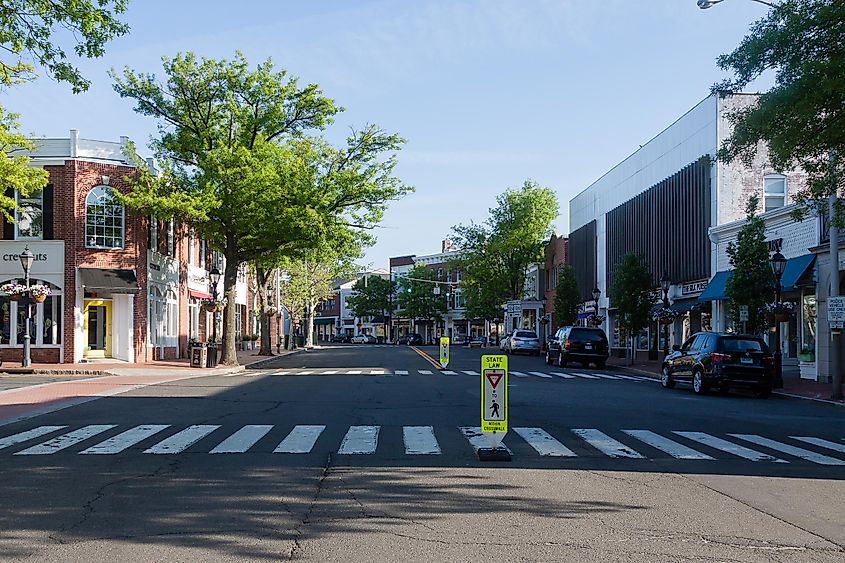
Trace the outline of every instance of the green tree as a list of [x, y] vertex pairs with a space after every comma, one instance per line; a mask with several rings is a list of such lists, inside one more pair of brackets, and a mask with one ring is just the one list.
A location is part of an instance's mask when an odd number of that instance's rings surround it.
[[384, 324], [385, 336], [387, 336], [387, 316], [392, 314], [393, 302], [396, 291], [396, 283], [379, 275], [366, 275], [355, 282], [353, 288], [354, 292], [346, 300], [348, 306], [356, 317], [382, 318]]
[[[56, 80], [69, 83], [75, 93], [86, 90], [90, 83], [70, 61], [61, 43], [71, 42], [76, 56], [82, 58], [97, 58], [103, 55], [105, 43], [128, 32], [128, 26], [116, 18], [126, 10], [127, 1], [57, 0], [2, 0], [0, 6], [0, 89], [35, 78], [35, 65], [42, 67]], [[24, 152], [34, 150], [34, 145], [19, 132], [18, 114], [10, 113], [0, 104], [0, 177], [4, 182], [4, 190], [0, 191], [0, 211], [7, 221], [14, 222], [15, 199], [5, 195], [5, 189], [11, 188], [25, 197], [37, 192], [47, 186], [48, 174], [44, 169], [28, 167], [29, 158]]]
[[[713, 86], [714, 92], [739, 91], [767, 71], [774, 70], [775, 85], [749, 107], [732, 112], [729, 117], [734, 126], [733, 132], [723, 143], [718, 153], [720, 159], [727, 161], [739, 158], [747, 162], [755, 155], [762, 140], [768, 148], [768, 158], [775, 169], [784, 170], [799, 167], [808, 173], [808, 186], [792, 193], [794, 200], [806, 204], [796, 214], [799, 218], [809, 208], [826, 214], [826, 198], [835, 190], [842, 191], [845, 168], [841, 155], [845, 154], [845, 70], [842, 38], [845, 34], [845, 3], [841, 0], [784, 0], [753, 25], [749, 33], [732, 53], [719, 57], [717, 66], [735, 75]], [[839, 202], [834, 223], [845, 227], [845, 209]]]
[[491, 319], [498, 317], [500, 308], [506, 301], [523, 298], [526, 271], [530, 265], [544, 260], [543, 247], [552, 232], [552, 222], [558, 215], [558, 204], [553, 189], [542, 187], [531, 181], [526, 181], [520, 189], [509, 189], [497, 197], [497, 205], [489, 210], [489, 216], [483, 224], [459, 225], [453, 228], [454, 239], [461, 251], [459, 257], [452, 261], [452, 267], [461, 271], [463, 276], [462, 289], [466, 298], [467, 311], [475, 318]]
[[746, 204], [746, 222], [738, 232], [736, 242], [729, 243], [726, 250], [733, 271], [726, 285], [728, 316], [735, 330], [743, 329], [743, 324], [739, 320], [739, 310], [741, 305], [748, 305], [749, 317], [744, 331], [754, 334], [762, 334], [768, 327], [764, 305], [774, 299], [774, 279], [769, 260], [769, 252], [765, 237], [765, 223], [756, 213], [759, 201], [758, 196], [752, 196]]
[[614, 277], [610, 282], [609, 295], [612, 305], [617, 308], [617, 316], [616, 321], [626, 332], [629, 336], [629, 343], [631, 352], [629, 361], [633, 361], [635, 338], [643, 329], [647, 327], [651, 319], [651, 311], [653, 306], [652, 291], [654, 287], [648, 267], [643, 258], [629, 251], [614, 270]]
[[446, 300], [442, 291], [439, 295], [435, 293], [437, 275], [433, 270], [421, 264], [417, 264], [408, 272], [407, 276], [400, 279], [397, 297], [397, 303], [402, 315], [412, 319], [414, 326], [421, 320], [441, 322], [447, 310]]
[[[379, 223], [388, 202], [410, 191], [392, 174], [403, 139], [370, 126], [349, 135], [345, 147], [336, 148], [305, 133], [323, 131], [340, 109], [313, 84], [303, 87], [267, 61], [252, 69], [240, 53], [232, 60], [199, 59], [190, 53], [163, 60], [165, 80], [159, 83], [154, 76], [126, 69], [120, 78], [112, 71], [116, 91], [123, 97], [135, 100], [135, 111], [159, 120], [159, 136], [151, 143], [163, 171], [156, 177], [144, 170], [132, 183], [132, 191], [120, 200], [137, 211], [179, 219], [208, 241], [225, 256], [224, 289], [231, 304], [239, 267], [246, 262], [258, 262], [267, 271], [288, 257], [322, 263], [323, 249], [358, 247], [373, 242], [367, 231]], [[236, 364], [233, 306], [224, 310], [223, 365]], [[308, 255], [309, 249], [318, 252], [317, 259]]]
[[558, 327], [571, 325], [575, 324], [580, 307], [582, 302], [573, 269], [570, 265], [566, 264], [561, 266], [558, 275], [558, 280], [555, 288], [554, 311], [555, 319]]

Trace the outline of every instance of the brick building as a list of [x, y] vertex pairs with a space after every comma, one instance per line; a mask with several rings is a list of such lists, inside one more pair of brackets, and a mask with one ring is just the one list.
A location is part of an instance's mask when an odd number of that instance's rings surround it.
[[552, 331], [559, 326], [555, 317], [554, 312], [555, 289], [557, 285], [560, 268], [567, 262], [568, 238], [552, 234], [544, 249], [545, 259], [544, 267], [545, 283], [544, 297], [546, 313], [549, 321], [546, 326]]

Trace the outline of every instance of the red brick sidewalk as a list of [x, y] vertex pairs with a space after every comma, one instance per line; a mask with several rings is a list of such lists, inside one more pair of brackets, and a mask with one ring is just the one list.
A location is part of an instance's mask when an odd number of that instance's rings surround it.
[[[831, 401], [832, 389], [830, 384], [801, 379], [797, 377], [784, 377], [784, 388], [773, 391], [778, 395], [823, 401], [835, 404], [845, 405], [843, 400]], [[618, 358], [609, 358], [608, 365], [632, 370], [647, 375], [659, 378], [661, 370], [661, 361], [637, 360], [632, 366], [627, 365], [627, 360]]]

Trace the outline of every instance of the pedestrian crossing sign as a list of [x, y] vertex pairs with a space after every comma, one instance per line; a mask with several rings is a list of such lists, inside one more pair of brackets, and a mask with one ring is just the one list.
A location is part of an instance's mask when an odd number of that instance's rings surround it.
[[483, 355], [482, 362], [481, 392], [482, 396], [481, 407], [481, 429], [483, 433], [495, 433], [499, 441], [508, 430], [507, 422], [508, 418], [507, 357], [503, 355]]
[[440, 363], [442, 368], [444, 369], [448, 366], [450, 358], [450, 341], [449, 337], [440, 337]]

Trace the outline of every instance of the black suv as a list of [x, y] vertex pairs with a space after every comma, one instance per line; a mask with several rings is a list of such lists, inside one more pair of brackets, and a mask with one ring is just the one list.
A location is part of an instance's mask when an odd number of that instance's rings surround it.
[[421, 335], [417, 333], [409, 333], [397, 339], [397, 344], [402, 345], [423, 345], [423, 339]]
[[546, 364], [553, 365], [556, 361], [559, 366], [564, 367], [571, 361], [576, 361], [586, 366], [593, 362], [600, 369], [604, 368], [609, 354], [608, 340], [604, 331], [600, 328], [568, 326], [558, 329], [554, 336], [549, 339], [545, 358]]
[[704, 394], [711, 388], [717, 388], [722, 392], [728, 392], [731, 387], [752, 388], [760, 397], [767, 397], [771, 393], [774, 375], [773, 357], [763, 339], [755, 336], [712, 332], [700, 332], [693, 335], [681, 346], [673, 345], [673, 352], [663, 360], [661, 382], [664, 388], [673, 388], [676, 382], [684, 382], [691, 383], [696, 394]]
[[332, 337], [332, 343], [351, 343], [351, 336], [345, 333], [338, 333]]

